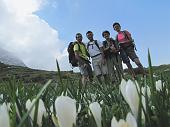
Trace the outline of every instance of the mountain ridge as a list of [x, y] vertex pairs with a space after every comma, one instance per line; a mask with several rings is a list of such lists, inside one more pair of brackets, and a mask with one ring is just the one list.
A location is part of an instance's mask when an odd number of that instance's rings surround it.
[[5, 64], [12, 65], [21, 66], [26, 67], [25, 63], [16, 56], [8, 51], [2, 48], [0, 48], [0, 62]]

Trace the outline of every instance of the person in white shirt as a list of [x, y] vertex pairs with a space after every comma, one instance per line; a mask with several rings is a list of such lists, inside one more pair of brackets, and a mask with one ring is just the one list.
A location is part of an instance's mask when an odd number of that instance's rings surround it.
[[86, 34], [86, 35], [89, 40], [89, 42], [87, 44], [87, 49], [89, 53], [92, 60], [92, 64], [94, 71], [95, 75], [97, 78], [100, 84], [101, 82], [102, 84], [102, 75], [104, 78], [104, 80], [106, 84], [108, 80], [108, 78], [107, 80], [108, 70], [105, 58], [103, 52], [103, 46], [101, 42], [97, 40], [94, 40], [93, 36], [93, 32], [92, 31], [88, 31]]

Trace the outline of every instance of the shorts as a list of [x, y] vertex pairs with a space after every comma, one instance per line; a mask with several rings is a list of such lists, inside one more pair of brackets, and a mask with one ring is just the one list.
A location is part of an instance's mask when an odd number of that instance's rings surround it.
[[92, 59], [92, 63], [95, 75], [97, 76], [100, 75], [104, 75], [108, 74], [108, 70], [106, 62], [105, 64], [102, 64], [102, 56], [100, 55], [98, 56], [97, 56], [93, 58]]
[[[131, 58], [132, 61], [134, 61], [134, 59], [138, 58], [138, 57], [135, 52], [134, 50], [134, 46], [129, 46], [120, 50], [120, 55], [124, 63], [129, 63]], [[129, 58], [130, 58], [130, 59], [129, 60]]]
[[[93, 77], [91, 65], [87, 62], [84, 62], [83, 64], [79, 64], [79, 69], [82, 76], [89, 76], [91, 79]], [[84, 66], [84, 63], [87, 65], [88, 66]]]

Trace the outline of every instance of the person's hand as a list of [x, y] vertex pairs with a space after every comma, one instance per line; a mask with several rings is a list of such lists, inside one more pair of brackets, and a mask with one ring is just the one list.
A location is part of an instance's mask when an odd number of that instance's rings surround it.
[[117, 49], [113, 46], [112, 45], [111, 49], [113, 53], [116, 53], [117, 51]]
[[88, 66], [85, 62], [84, 65], [84, 67], [87, 67]]

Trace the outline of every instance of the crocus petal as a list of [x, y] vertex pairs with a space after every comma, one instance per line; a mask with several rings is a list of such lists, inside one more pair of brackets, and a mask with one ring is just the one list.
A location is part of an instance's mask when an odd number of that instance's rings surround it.
[[129, 105], [132, 111], [136, 118], [137, 118], [138, 114], [139, 99], [139, 98], [135, 84], [130, 80], [128, 80], [126, 88], [126, 94], [127, 102]]
[[[45, 113], [46, 113], [46, 109], [45, 109], [43, 101], [40, 99], [39, 100], [38, 110], [37, 119], [37, 123], [39, 127], [43, 126], [42, 125], [42, 118]], [[34, 98], [31, 103], [30, 99], [28, 99], [26, 103], [26, 109], [29, 110], [34, 102], [35, 100]], [[30, 113], [30, 116], [33, 121], [34, 119], [35, 107], [35, 105]]]
[[162, 90], [162, 82], [163, 81], [159, 80], [157, 81], [156, 82], [156, 90], [158, 91]]
[[3, 94], [1, 94], [0, 97], [1, 100], [3, 100]]
[[81, 105], [80, 103], [77, 111], [79, 114], [81, 110]]
[[52, 104], [50, 107], [50, 111], [53, 113], [54, 110], [52, 109], [54, 109]]
[[9, 116], [7, 108], [7, 106], [4, 102], [3, 105], [0, 105], [0, 127], [10, 127], [10, 123]]
[[135, 117], [130, 113], [128, 113], [126, 117], [126, 121], [128, 125], [128, 127], [137, 127], [137, 123]]
[[119, 127], [118, 124], [118, 122], [114, 116], [113, 117], [111, 121], [111, 127]]
[[97, 125], [97, 127], [101, 127], [101, 110], [102, 110], [98, 102], [94, 102], [90, 104], [89, 107], [93, 115]]
[[37, 120], [37, 124], [41, 127], [42, 125], [42, 118], [44, 114], [45, 116], [46, 110], [44, 104], [44, 103], [41, 98], [39, 101], [38, 112], [37, 118], [38, 116]]
[[16, 96], [18, 96], [18, 87], [16, 90]]
[[126, 93], [126, 83], [127, 83], [123, 78], [120, 85], [120, 90], [126, 102], [127, 102]]
[[55, 102], [56, 114], [58, 118], [59, 124], [60, 127], [73, 127], [73, 124], [76, 124], [76, 102], [75, 100], [70, 98], [70, 97], [65, 96], [61, 96], [57, 98]]
[[[32, 105], [32, 103], [30, 99], [29, 98], [26, 102], [26, 109], [29, 110], [30, 110], [30, 109]], [[33, 108], [30, 113], [31, 114], [29, 114], [32, 120], [34, 119], [34, 113], [35, 107], [33, 107]]]
[[128, 127], [128, 124], [124, 121], [126, 120], [120, 119], [118, 123], [118, 127]]
[[151, 92], [149, 86], [146, 87], [142, 87], [142, 89], [141, 87], [142, 93], [145, 97], [145, 92], [147, 88], [147, 94], [149, 99], [151, 95]]

